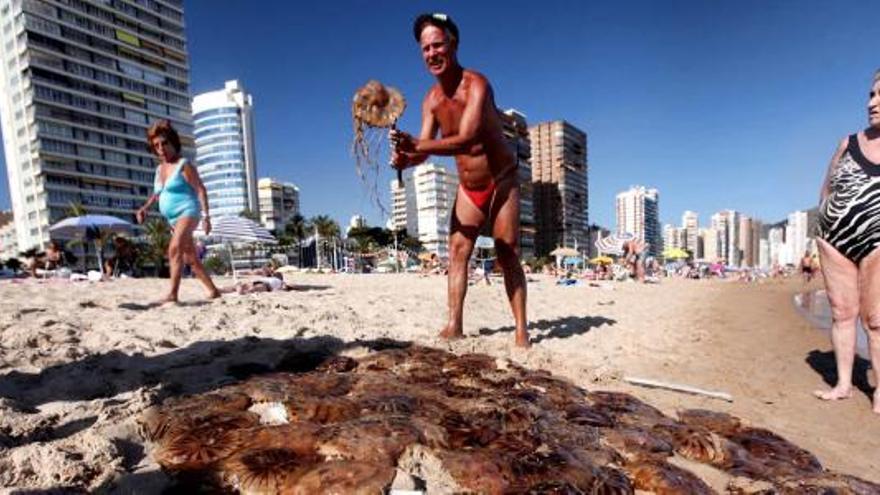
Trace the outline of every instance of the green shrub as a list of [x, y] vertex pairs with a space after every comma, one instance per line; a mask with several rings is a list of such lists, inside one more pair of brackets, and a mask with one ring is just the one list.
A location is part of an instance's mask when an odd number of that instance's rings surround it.
[[203, 263], [206, 270], [210, 273], [214, 275], [221, 275], [225, 274], [228, 270], [228, 263], [221, 257], [217, 255], [211, 255], [205, 259]]

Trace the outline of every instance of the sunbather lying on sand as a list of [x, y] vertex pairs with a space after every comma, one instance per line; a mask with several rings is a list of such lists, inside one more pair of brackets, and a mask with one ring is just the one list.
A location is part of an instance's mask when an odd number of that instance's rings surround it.
[[283, 280], [283, 274], [276, 273], [271, 276], [263, 277], [259, 277], [252, 280], [240, 282], [233, 287], [229, 287], [220, 289], [221, 293], [227, 293], [236, 292], [240, 294], [245, 294], [261, 292], [284, 291], [292, 290], [293, 286], [287, 285]]

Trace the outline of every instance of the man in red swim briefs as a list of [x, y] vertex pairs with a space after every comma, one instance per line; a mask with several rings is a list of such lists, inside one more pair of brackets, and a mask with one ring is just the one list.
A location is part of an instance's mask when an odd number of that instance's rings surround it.
[[[451, 217], [449, 246], [448, 299], [449, 314], [447, 323], [440, 334], [444, 339], [462, 338], [463, 305], [467, 287], [467, 264], [482, 226], [488, 221], [492, 228], [498, 262], [503, 270], [506, 290], [516, 322], [515, 342], [518, 347], [530, 346], [526, 325], [526, 286], [519, 253], [519, 206], [520, 196], [515, 158], [503, 134], [501, 119], [495, 105], [492, 89], [486, 77], [475, 71], [462, 68], [456, 57], [459, 40], [458, 29], [449, 16], [442, 14], [423, 14], [414, 21], [413, 32], [429, 71], [438, 81], [427, 93], [422, 104], [422, 127], [419, 139], [400, 131], [391, 131], [392, 154], [391, 161], [394, 167], [401, 169], [423, 163], [429, 155], [455, 156], [460, 185]], [[438, 129], [442, 137], [437, 139]]]

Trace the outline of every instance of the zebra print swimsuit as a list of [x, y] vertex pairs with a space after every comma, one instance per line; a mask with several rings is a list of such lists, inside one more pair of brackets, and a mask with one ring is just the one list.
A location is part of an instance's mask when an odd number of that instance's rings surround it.
[[880, 164], [871, 163], [861, 151], [856, 135], [850, 135], [846, 150], [838, 161], [831, 173], [829, 194], [820, 205], [818, 215], [818, 232], [820, 237], [824, 239], [842, 254], [857, 264], [880, 245]]

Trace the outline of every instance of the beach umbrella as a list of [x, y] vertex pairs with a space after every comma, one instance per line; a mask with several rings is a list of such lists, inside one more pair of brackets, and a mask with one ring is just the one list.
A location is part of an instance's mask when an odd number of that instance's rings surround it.
[[237, 216], [222, 216], [212, 220], [212, 229], [210, 235], [206, 236], [201, 226], [195, 230], [194, 235], [199, 237], [207, 237], [225, 243], [253, 243], [270, 244], [274, 245], [278, 243], [277, 239], [264, 227], [251, 219]]
[[686, 250], [679, 248], [667, 248], [662, 252], [661, 256], [666, 259], [687, 259], [690, 255]]
[[613, 263], [613, 258], [612, 258], [608, 256], [600, 255], [590, 260], [591, 265], [592, 264], [601, 265], [609, 265]]
[[620, 233], [616, 234], [612, 234], [596, 241], [595, 245], [599, 253], [604, 254], [609, 254], [618, 256], [623, 255], [623, 246], [628, 241], [634, 240], [637, 237], [631, 233]]
[[570, 257], [566, 257], [563, 261], [563, 264], [567, 266], [578, 265], [583, 263], [583, 259], [579, 257], [573, 256], [568, 256]]
[[130, 233], [134, 226], [128, 221], [110, 215], [83, 215], [64, 219], [49, 227], [50, 234], [59, 238], [82, 238], [95, 241], [99, 271], [103, 270], [102, 250], [100, 244], [102, 233]]
[[549, 253], [551, 256], [558, 257], [575, 257], [580, 256], [580, 253], [576, 250], [572, 248], [564, 247], [559, 247]]
[[237, 274], [233, 257], [232, 248], [232, 243], [261, 244], [277, 245], [278, 241], [268, 230], [253, 220], [238, 216], [222, 216], [212, 220], [212, 229], [210, 235], [206, 236], [201, 225], [194, 231], [194, 236], [205, 237], [224, 243], [229, 253], [234, 279], [237, 280]]

